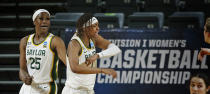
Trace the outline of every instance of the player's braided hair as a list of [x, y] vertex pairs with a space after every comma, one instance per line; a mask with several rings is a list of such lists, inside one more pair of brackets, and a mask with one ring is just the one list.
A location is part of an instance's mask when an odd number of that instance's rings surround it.
[[209, 32], [210, 32], [210, 18], [209, 16], [206, 20], [206, 26], [205, 24], [206, 28], [206, 31]]
[[93, 17], [93, 15], [89, 13], [86, 13], [82, 15], [78, 20], [76, 24], [77, 31], [77, 35], [80, 36], [82, 35], [83, 31], [83, 25], [89, 20]]

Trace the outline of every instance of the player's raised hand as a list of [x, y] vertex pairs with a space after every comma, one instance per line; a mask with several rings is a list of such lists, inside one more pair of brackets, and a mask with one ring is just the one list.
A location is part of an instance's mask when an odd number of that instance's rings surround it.
[[202, 60], [205, 54], [206, 55], [210, 55], [210, 49], [206, 48], [201, 48], [201, 49], [198, 55], [198, 60], [202, 61]]

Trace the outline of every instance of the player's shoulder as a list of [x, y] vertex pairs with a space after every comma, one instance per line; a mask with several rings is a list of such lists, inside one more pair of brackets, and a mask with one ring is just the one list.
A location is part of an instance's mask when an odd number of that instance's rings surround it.
[[77, 39], [73, 39], [68, 43], [72, 46], [80, 46], [80, 44], [78, 40]]
[[56, 35], [52, 35], [52, 39], [56, 39], [55, 40], [60, 38], [60, 37]]
[[21, 38], [20, 42], [20, 46], [23, 47], [24, 47], [28, 44], [27, 43], [29, 36], [24, 36], [26, 37]]
[[20, 42], [27, 42], [27, 41], [29, 37], [29, 36], [30, 35], [26, 36], [22, 38], [21, 38]]
[[74, 39], [73, 39], [69, 42], [68, 47], [68, 49], [72, 48], [73, 49], [81, 49], [81, 45], [82, 46], [79, 42], [78, 40]]
[[55, 42], [59, 42], [64, 41], [58, 36], [54, 35], [53, 37], [52, 35], [52, 41]]

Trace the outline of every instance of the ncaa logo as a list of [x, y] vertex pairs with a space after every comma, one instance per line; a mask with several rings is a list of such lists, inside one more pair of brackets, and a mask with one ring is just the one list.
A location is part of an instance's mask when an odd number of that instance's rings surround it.
[[46, 40], [43, 44], [43, 48], [46, 48], [47, 47], [47, 43]]

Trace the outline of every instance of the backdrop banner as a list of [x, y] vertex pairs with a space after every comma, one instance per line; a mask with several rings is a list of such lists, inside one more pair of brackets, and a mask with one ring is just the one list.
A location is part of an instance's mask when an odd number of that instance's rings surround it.
[[[110, 58], [103, 58], [98, 61], [98, 67], [103, 68], [114, 68], [117, 72], [117, 78], [113, 79], [110, 75], [98, 74], [96, 78], [95, 93], [98, 94], [189, 94], [189, 80], [191, 75], [198, 72], [204, 73], [208, 75], [210, 74], [209, 67], [209, 60], [207, 56], [205, 56], [202, 62], [198, 61], [197, 58], [200, 48], [201, 47], [208, 47], [208, 45], [203, 42], [203, 31], [187, 30], [178, 31], [174, 30], [168, 31], [163, 32], [158, 30], [141, 30], [119, 29], [109, 29], [105, 30], [102, 30], [98, 33], [106, 39], [115, 44], [123, 51], [119, 54]], [[66, 29], [65, 42], [67, 45], [75, 30]], [[101, 51], [97, 49], [98, 52]]]

